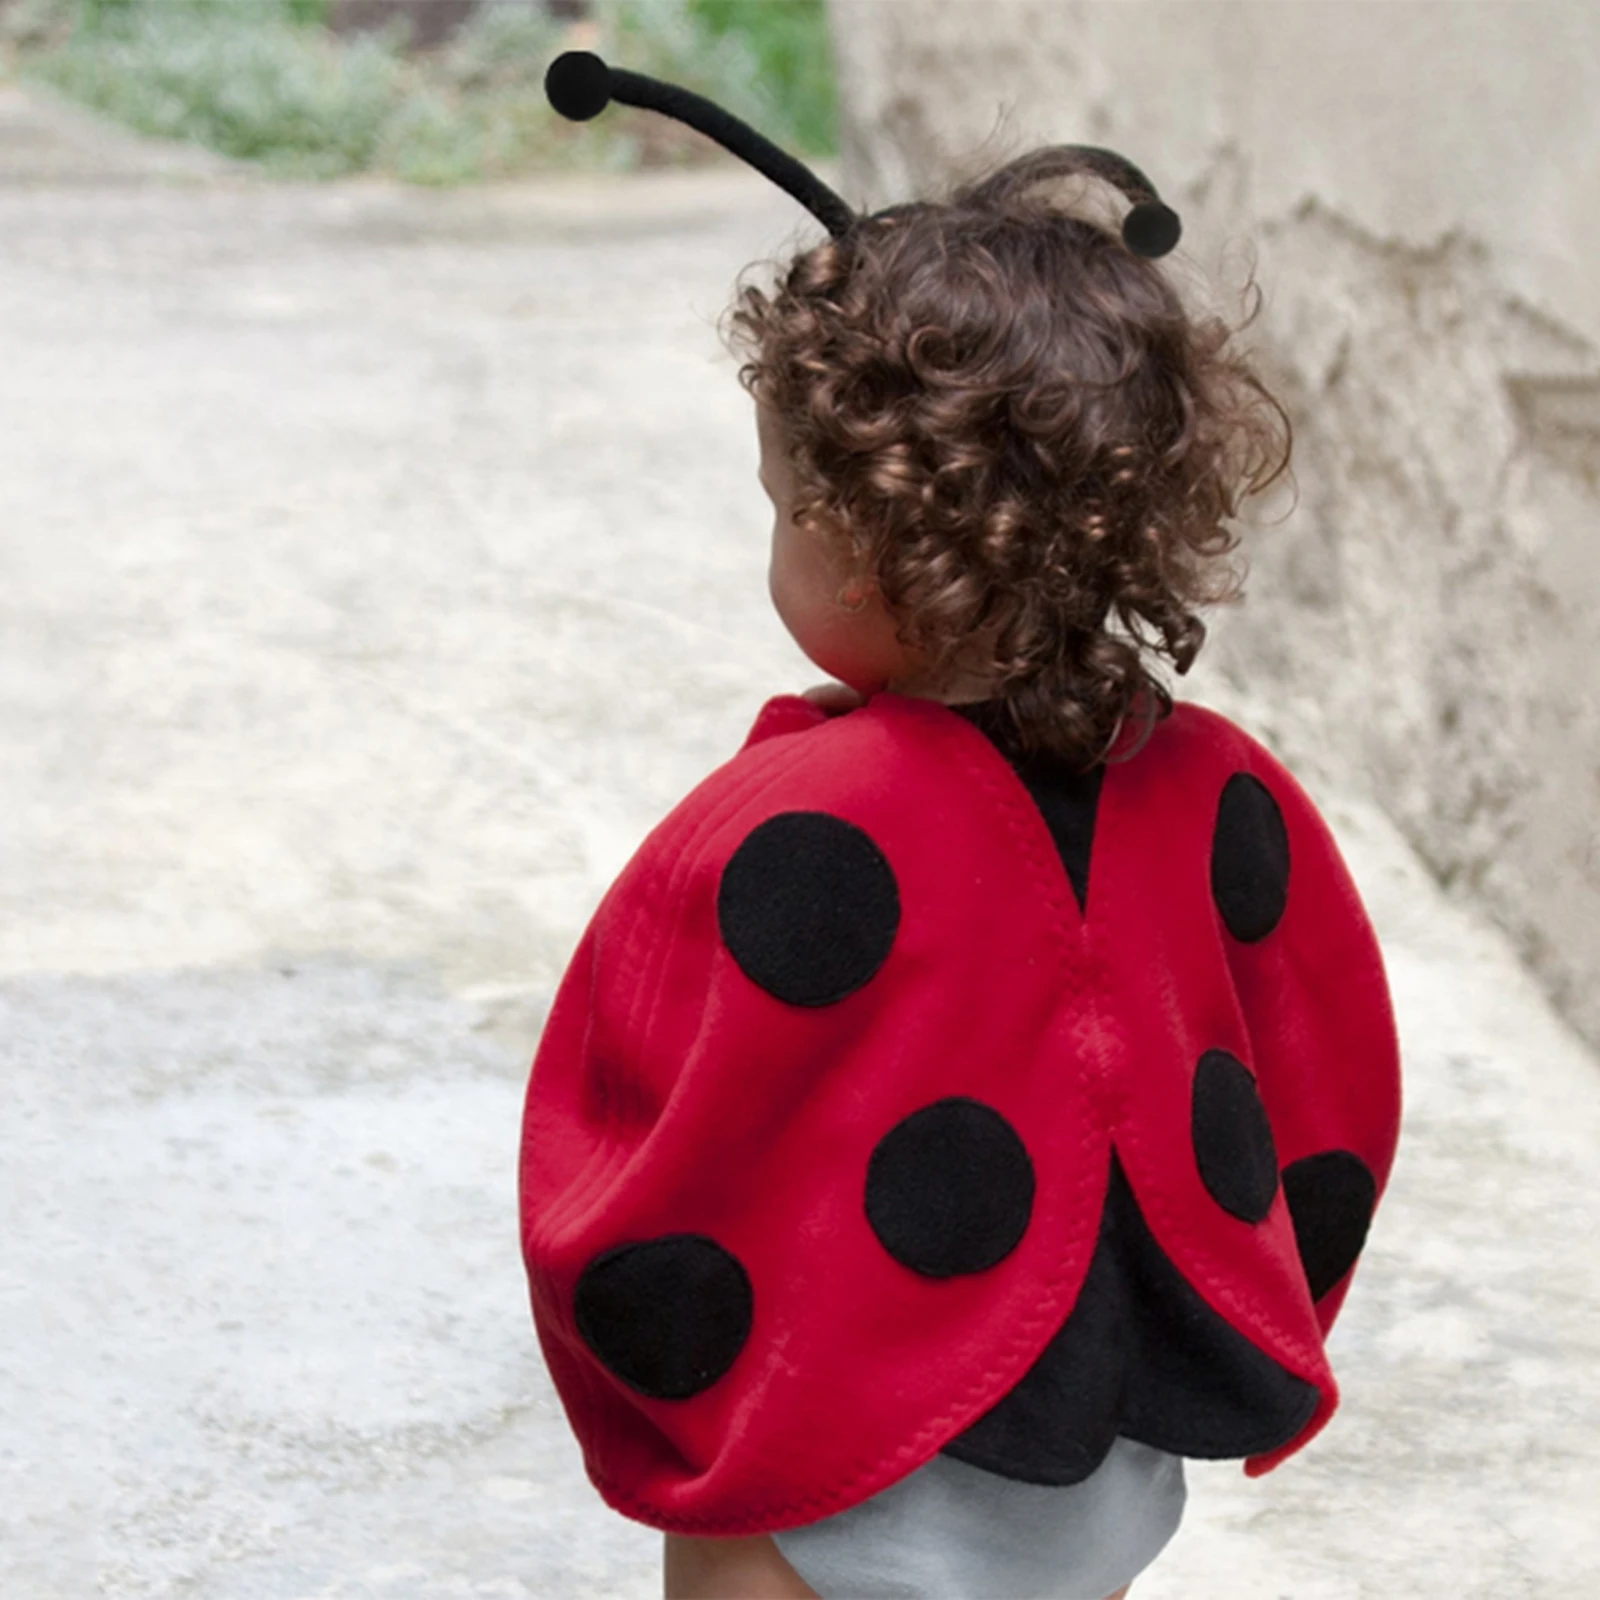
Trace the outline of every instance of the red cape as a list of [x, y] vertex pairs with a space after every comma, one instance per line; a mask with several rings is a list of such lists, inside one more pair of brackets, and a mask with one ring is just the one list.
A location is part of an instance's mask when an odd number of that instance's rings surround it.
[[595, 1488], [613, 1509], [658, 1529], [705, 1536], [775, 1532], [844, 1511], [945, 1452], [1021, 1482], [1081, 1482], [1118, 1433], [1188, 1457], [1245, 1457], [1247, 1474], [1267, 1472], [1321, 1431], [1339, 1399], [1324, 1349], [1393, 1160], [1401, 1113], [1397, 1036], [1378, 943], [1330, 831], [1299, 784], [1266, 748], [1217, 712], [1179, 701], [1137, 755], [1077, 779], [1049, 761], [1013, 762], [975, 721], [938, 702], [884, 693], [842, 716], [786, 694], [765, 703], [743, 746], [651, 831], [596, 910], [554, 998], [531, 1070], [519, 1171], [521, 1233], [538, 1338]]

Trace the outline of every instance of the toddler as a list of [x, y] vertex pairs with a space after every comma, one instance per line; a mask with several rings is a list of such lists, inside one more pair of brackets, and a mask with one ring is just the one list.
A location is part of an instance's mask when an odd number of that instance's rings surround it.
[[795, 256], [771, 294], [745, 287], [733, 311], [774, 520], [768, 590], [782, 623], [831, 683], [767, 700], [741, 748], [652, 831], [595, 912], [551, 1006], [528, 1087], [520, 1178], [523, 1244], [539, 1341], [596, 1487], [612, 1508], [663, 1530], [667, 1597], [823, 1596], [828, 1600], [1117, 1600], [1160, 1553], [1182, 1518], [1184, 1458], [1243, 1458], [1251, 1475], [1270, 1470], [1325, 1426], [1338, 1399], [1323, 1347], [1388, 1175], [1399, 1123], [1398, 1051], [1380, 954], [1353, 885], [1312, 802], [1267, 750], [1217, 713], [1173, 702], [1145, 657], [1164, 652], [1186, 673], [1205, 636], [1195, 608], [1238, 596], [1225, 523], [1289, 465], [1289, 421], [1218, 321], [1188, 316], [1162, 271], [1110, 229], [1051, 200], [1050, 182], [1104, 166], [1071, 145], [1034, 150], [934, 201], [894, 206]]

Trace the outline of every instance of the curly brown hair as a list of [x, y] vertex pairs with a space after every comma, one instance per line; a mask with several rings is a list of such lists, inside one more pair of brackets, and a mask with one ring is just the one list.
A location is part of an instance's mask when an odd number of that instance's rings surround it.
[[[795, 521], [821, 527], [878, 586], [902, 646], [926, 664], [934, 683], [953, 671], [976, 670], [996, 686], [1016, 749], [1052, 751], [1083, 771], [1105, 759], [1135, 699], [1147, 701], [1145, 729], [1128, 760], [1172, 710], [1171, 694], [1144, 664], [1147, 643], [1188, 672], [1207, 632], [1192, 608], [1242, 598], [1242, 574], [1216, 563], [1238, 545], [1222, 524], [1287, 469], [1294, 439], [1288, 415], [1241, 354], [1226, 348], [1236, 332], [1215, 316], [1191, 317], [1159, 265], [1128, 250], [1116, 231], [1030, 196], [1036, 184], [1085, 170], [1072, 149], [1047, 145], [949, 190], [947, 199], [893, 205], [792, 258], [771, 295], [744, 285], [718, 325], [754, 353], [739, 369], [739, 383], [780, 420], [796, 485]], [[1111, 633], [1111, 612], [1132, 639]]]

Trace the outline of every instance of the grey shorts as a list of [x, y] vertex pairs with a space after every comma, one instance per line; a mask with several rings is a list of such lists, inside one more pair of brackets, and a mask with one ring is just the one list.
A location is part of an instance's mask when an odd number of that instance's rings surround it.
[[815, 1523], [771, 1535], [782, 1554], [823, 1600], [1105, 1600], [1149, 1566], [1177, 1531], [1186, 1501], [1182, 1458], [1118, 1437], [1101, 1466], [1080, 1484], [1058, 1487], [1016, 1483], [941, 1454], [867, 1501]]

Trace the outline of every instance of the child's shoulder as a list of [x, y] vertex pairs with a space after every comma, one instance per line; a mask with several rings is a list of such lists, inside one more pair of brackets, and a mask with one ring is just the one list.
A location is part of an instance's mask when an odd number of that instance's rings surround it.
[[[938, 701], [882, 692], [852, 710], [827, 709], [798, 694], [773, 695], [762, 704], [737, 751], [686, 794], [643, 840], [634, 870], [666, 873], [682, 888], [691, 859], [722, 863], [762, 823], [770, 834], [821, 825], [801, 818], [824, 815], [890, 839], [940, 832], [945, 849], [990, 853], [997, 822], [1031, 815], [1038, 773], [1018, 766], [971, 720]], [[1118, 816], [1118, 832], [1209, 827], [1222, 811], [1274, 809], [1315, 819], [1316, 807], [1288, 769], [1264, 743], [1223, 713], [1192, 702], [1174, 701], [1168, 714], [1148, 728], [1130, 718], [1115, 744], [1096, 797], [1101, 817]], [[907, 793], [922, 797], [918, 806], [907, 808]]]
[[[997, 791], [1020, 806], [1024, 798], [1006, 771], [1028, 776], [976, 720], [936, 701], [882, 691], [852, 710], [827, 709], [798, 694], [779, 694], [763, 702], [736, 753], [694, 787], [662, 825], [699, 831], [710, 814], [861, 805], [874, 815], [886, 807], [903, 813], [905, 787], [940, 795], [951, 819], [965, 807], [993, 808]], [[1113, 744], [1100, 803], [1106, 810], [1146, 811], [1159, 820], [1192, 806], [1211, 806], [1232, 777], [1248, 773], [1295, 810], [1316, 810], [1292, 773], [1263, 741], [1222, 712], [1190, 701], [1173, 701], [1167, 714], [1146, 728], [1142, 718], [1129, 717]]]
[[[813, 759], [866, 742], [892, 742], [904, 746], [970, 740], [970, 733], [954, 733], [952, 729], [973, 726], [973, 721], [940, 702], [883, 691], [850, 711], [820, 705], [800, 694], [780, 694], [763, 702], [739, 749], [739, 755], [767, 742], [829, 729], [823, 739], [809, 739], [805, 752]], [[1155, 724], [1145, 747], [1160, 750], [1169, 760], [1199, 748], [1230, 750], [1276, 759], [1263, 743], [1223, 713], [1191, 701], [1172, 701], [1168, 715]], [[1138, 730], [1138, 719], [1130, 718], [1112, 749], [1114, 754], [1129, 748]]]

